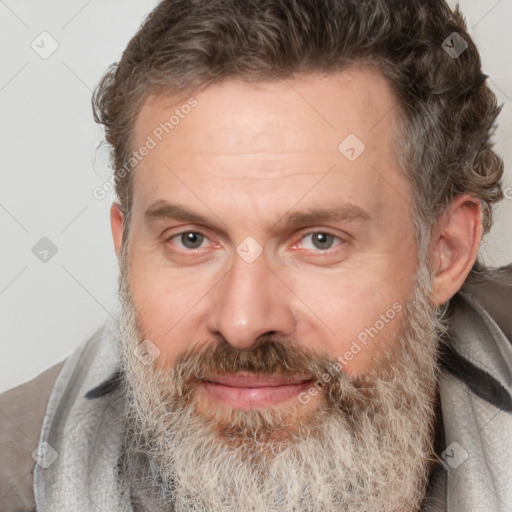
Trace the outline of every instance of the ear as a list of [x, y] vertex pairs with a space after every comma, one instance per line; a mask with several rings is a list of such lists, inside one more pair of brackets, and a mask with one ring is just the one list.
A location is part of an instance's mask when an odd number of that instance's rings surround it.
[[482, 210], [480, 201], [468, 195], [463, 195], [454, 199], [447, 210], [438, 218], [432, 233], [430, 258], [433, 274], [433, 287], [431, 295], [432, 302], [437, 306], [443, 305], [460, 289], [469, 273], [476, 259], [482, 235]]
[[112, 232], [115, 251], [118, 257], [120, 256], [120, 251], [122, 246], [123, 230], [123, 223], [124, 215], [119, 204], [114, 202], [111, 206], [110, 210], [111, 228]]

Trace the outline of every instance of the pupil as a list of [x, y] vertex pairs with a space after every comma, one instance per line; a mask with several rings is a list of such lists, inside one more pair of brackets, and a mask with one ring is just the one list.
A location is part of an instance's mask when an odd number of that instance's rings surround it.
[[313, 239], [315, 244], [316, 245], [320, 248], [324, 248], [323, 249], [327, 248], [331, 245], [330, 242], [332, 242], [332, 235], [325, 233], [316, 233]]
[[196, 248], [200, 246], [202, 242], [202, 235], [193, 232], [189, 232], [182, 235], [182, 241], [185, 247], [190, 248]]

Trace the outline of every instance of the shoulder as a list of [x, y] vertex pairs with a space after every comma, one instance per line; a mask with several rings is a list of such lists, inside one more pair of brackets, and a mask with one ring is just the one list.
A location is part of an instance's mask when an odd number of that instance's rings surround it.
[[510, 379], [512, 372], [512, 289], [512, 264], [501, 268], [487, 269], [477, 265], [476, 272], [472, 272], [460, 290], [450, 301], [449, 316], [449, 328], [447, 332], [446, 342], [440, 345], [441, 364], [445, 370], [464, 383], [478, 396], [500, 409], [512, 412], [512, 383]]
[[484, 309], [489, 314], [499, 327], [507, 339], [512, 342], [512, 264], [494, 269], [484, 269], [478, 265], [475, 272], [471, 273], [461, 289], [462, 294], [468, 295]]
[[44, 372], [32, 380], [27, 382], [0, 395], [0, 452], [1, 456], [0, 471], [0, 509], [7, 512], [12, 511], [31, 511], [35, 508], [32, 484], [32, 471], [35, 464], [31, 454], [37, 447], [47, 404], [56, 380], [62, 368], [64, 360]]

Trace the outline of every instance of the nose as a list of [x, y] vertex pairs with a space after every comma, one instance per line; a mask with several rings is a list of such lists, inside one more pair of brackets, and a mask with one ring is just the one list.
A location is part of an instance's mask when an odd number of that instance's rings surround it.
[[215, 288], [211, 301], [212, 306], [207, 324], [209, 332], [216, 335], [222, 335], [232, 346], [242, 349], [249, 349], [257, 345], [262, 336], [272, 334], [277, 338], [288, 338], [293, 335], [296, 323], [291, 306], [292, 291], [277, 277], [275, 272], [268, 267], [264, 253], [250, 264], [237, 254], [235, 254], [231, 269]]

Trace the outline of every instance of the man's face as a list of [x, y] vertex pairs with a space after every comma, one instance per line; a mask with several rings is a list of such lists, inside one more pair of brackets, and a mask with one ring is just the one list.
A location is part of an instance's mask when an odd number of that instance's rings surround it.
[[[417, 503], [424, 487], [430, 442], [435, 376], [435, 315], [428, 302], [428, 278], [424, 264], [418, 280], [418, 262], [412, 222], [410, 186], [401, 174], [393, 154], [394, 101], [381, 74], [366, 67], [332, 75], [256, 84], [228, 81], [195, 92], [196, 107], [182, 109], [188, 98], [154, 98], [145, 104], [135, 125], [134, 149], [143, 146], [159, 126], [180, 110], [179, 122], [146, 155], [135, 170], [129, 243], [121, 254], [123, 314], [119, 332], [132, 404], [127, 438], [137, 445], [140, 431], [146, 441], [133, 452], [149, 452], [154, 482], [164, 482], [179, 510], [186, 510], [201, 496], [212, 510], [230, 509], [234, 488], [245, 489], [238, 508], [261, 502], [262, 510], [282, 500], [282, 487], [295, 480], [279, 510], [296, 510], [295, 498], [309, 510], [396, 510], [404, 504]], [[159, 356], [147, 367], [134, 356], [138, 343], [146, 338]], [[383, 499], [383, 487], [395, 494]]]
[[[161, 351], [156, 365], [167, 368], [186, 348], [222, 337], [235, 347], [248, 349], [258, 344], [262, 335], [271, 331], [276, 338], [297, 340], [301, 345], [339, 357], [346, 371], [354, 375], [370, 369], [376, 348], [385, 346], [396, 332], [417, 261], [411, 214], [411, 194], [409, 184], [401, 175], [393, 153], [394, 100], [383, 77], [372, 69], [354, 69], [324, 78], [313, 78], [249, 85], [229, 80], [194, 94], [197, 104], [140, 162], [134, 175], [130, 249], [130, 283], [143, 334]], [[133, 148], [142, 146], [155, 129], [186, 102], [165, 98], [146, 102], [136, 123]], [[165, 202], [204, 218], [204, 222], [155, 214], [164, 211]], [[224, 396], [204, 390], [204, 400], [224, 407]], [[276, 403], [266, 392], [254, 393], [255, 402]], [[240, 395], [235, 405], [251, 408], [251, 395]], [[328, 212], [325, 218], [300, 218], [314, 211]], [[351, 344], [359, 336], [362, 350], [354, 356]], [[341, 216], [328, 217], [334, 208]], [[362, 149], [355, 136], [367, 146]]]

